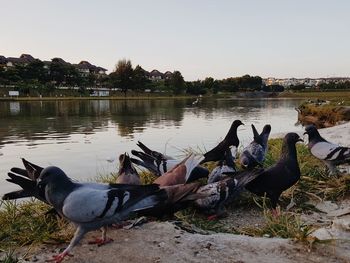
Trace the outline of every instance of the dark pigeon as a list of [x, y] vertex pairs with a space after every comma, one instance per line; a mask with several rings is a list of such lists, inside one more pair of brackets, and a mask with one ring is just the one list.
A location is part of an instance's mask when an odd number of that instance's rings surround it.
[[230, 145], [231, 146], [238, 148], [239, 142], [239, 140], [237, 134], [237, 129], [240, 125], [244, 125], [243, 124], [240, 120], [235, 120], [232, 124], [227, 134], [223, 140], [215, 147], [209, 151], [204, 154], [205, 159], [200, 163], [205, 163], [211, 161], [219, 161], [224, 159], [225, 152], [229, 149]]
[[301, 175], [299, 166], [298, 164], [296, 148], [296, 143], [303, 140], [295, 133], [289, 133], [285, 135], [283, 140], [281, 152], [281, 156], [277, 163], [269, 168], [265, 170], [255, 179], [246, 185], [246, 189], [255, 194], [262, 196], [266, 195], [271, 201], [271, 204], [274, 209], [276, 208], [278, 200], [282, 192], [286, 190], [295, 184], [299, 180]]
[[308, 134], [309, 140], [308, 147], [313, 156], [324, 162], [328, 168], [331, 175], [337, 173], [337, 169], [336, 166], [342, 164], [350, 164], [350, 148], [348, 147], [340, 146], [336, 144], [330, 142], [323, 138], [319, 133], [317, 129], [314, 125], [310, 125], [305, 128], [305, 133], [303, 134]]
[[68, 247], [61, 253], [53, 258], [56, 262], [61, 262], [64, 258], [83, 237], [87, 232], [102, 228], [102, 237], [93, 242], [101, 245], [112, 241], [106, 237], [107, 226], [125, 220], [134, 215], [142, 215], [142, 211], [160, 205], [168, 198], [166, 192], [160, 189], [159, 186], [154, 184], [141, 186], [137, 185], [130, 185], [116, 184], [112, 185], [92, 183], [80, 183], [74, 182], [58, 167], [51, 166], [46, 168], [42, 171], [38, 180], [38, 188], [45, 193], [45, 198], [56, 210], [61, 215], [76, 225], [77, 229]]
[[47, 203], [44, 193], [40, 191], [37, 187], [37, 181], [43, 168], [30, 162], [23, 158], [22, 159], [23, 164], [25, 169], [15, 167], [10, 170], [12, 171], [8, 173], [9, 179], [8, 177], [7, 181], [18, 185], [22, 188], [21, 190], [13, 191], [5, 194], [2, 198], [4, 200], [10, 200], [23, 198], [30, 197], [35, 197], [40, 200]]
[[271, 126], [269, 125], [265, 125], [261, 134], [258, 134], [258, 133], [254, 125], [252, 123], [252, 128], [254, 136], [253, 140], [248, 146], [244, 148], [242, 153], [240, 156], [239, 161], [242, 167], [245, 168], [252, 168], [258, 165], [260, 165], [261, 166], [265, 158], [267, 152], [268, 144], [268, 138], [271, 130]]

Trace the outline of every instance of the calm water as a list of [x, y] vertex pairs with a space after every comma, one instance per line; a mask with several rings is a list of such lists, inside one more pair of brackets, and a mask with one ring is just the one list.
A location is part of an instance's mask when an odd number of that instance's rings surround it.
[[17, 187], [5, 181], [7, 172], [14, 166], [22, 167], [20, 156], [42, 166], [55, 165], [61, 167], [70, 177], [85, 180], [117, 169], [117, 156], [122, 153], [136, 148], [135, 143], [139, 140], [155, 149], [176, 157], [182, 155], [181, 149], [190, 147], [198, 149], [208, 149], [212, 147], [224, 137], [233, 120], [240, 119], [247, 125], [238, 128], [238, 135], [242, 145], [248, 144], [252, 138], [250, 124], [255, 124], [259, 132], [266, 123], [272, 124], [272, 133], [301, 130], [295, 124], [297, 120], [297, 113], [294, 109], [301, 101], [288, 99], [263, 99], [259, 100], [211, 99], [202, 100], [197, 106], [192, 106], [192, 100], [186, 99], [173, 99], [169, 100], [140, 100], [122, 101], [114, 100], [19, 102], [0, 102], [0, 195]]

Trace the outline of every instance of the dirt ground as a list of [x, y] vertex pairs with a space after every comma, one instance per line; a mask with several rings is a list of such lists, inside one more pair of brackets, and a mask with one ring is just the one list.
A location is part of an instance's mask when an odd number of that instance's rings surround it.
[[[333, 263], [350, 262], [350, 243], [340, 241], [324, 244], [319, 244], [309, 251], [307, 246], [295, 243], [286, 239], [272, 238], [255, 238], [241, 235], [225, 234], [214, 234], [206, 235], [195, 233], [189, 233], [169, 222], [151, 222], [131, 229], [109, 230], [109, 236], [115, 240], [111, 243], [100, 247], [86, 244], [91, 239], [101, 234], [97, 231], [89, 233], [73, 251], [74, 257], [67, 257], [64, 262], [74, 262], [79, 263], [88, 262], [92, 263], [133, 262], [151, 263], [160, 262], [226, 262], [244, 263], [255, 262], [267, 263], [276, 262], [324, 262]], [[66, 244], [56, 246], [43, 245], [30, 251], [31, 256], [22, 262], [43, 262], [64, 248]]]

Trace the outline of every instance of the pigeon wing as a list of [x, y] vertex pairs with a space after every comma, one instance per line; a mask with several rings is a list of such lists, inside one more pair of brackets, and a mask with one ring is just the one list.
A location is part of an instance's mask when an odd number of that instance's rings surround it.
[[323, 142], [316, 143], [311, 149], [311, 153], [316, 157], [321, 160], [336, 161], [348, 159], [350, 158], [350, 148], [344, 147], [331, 143], [321, 141]]

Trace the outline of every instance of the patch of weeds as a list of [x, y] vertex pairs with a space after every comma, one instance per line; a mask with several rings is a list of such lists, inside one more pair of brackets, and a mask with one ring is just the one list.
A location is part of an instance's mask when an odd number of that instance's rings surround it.
[[64, 242], [72, 238], [73, 232], [72, 226], [68, 224], [68, 222], [54, 214], [47, 213], [51, 208], [51, 207], [39, 201], [30, 200], [19, 203], [12, 201], [2, 201], [0, 204], [0, 248], [7, 248], [13, 246], [21, 246], [36, 243], [55, 243]]
[[219, 220], [208, 220], [206, 216], [196, 210], [192, 208], [187, 208], [176, 213], [175, 216], [180, 220], [184, 222], [195, 226], [203, 230], [217, 232], [229, 233], [231, 232], [224, 223]]
[[245, 234], [250, 236], [269, 237], [289, 238], [295, 241], [306, 243], [311, 246], [316, 240], [315, 238], [310, 236], [313, 230], [311, 226], [305, 224], [301, 221], [300, 216], [294, 213], [290, 212], [282, 212], [279, 207], [277, 208], [279, 215], [277, 216], [273, 215], [270, 210], [266, 209], [266, 207], [264, 204], [264, 213], [265, 223], [261, 228], [255, 227], [246, 227], [241, 230], [241, 234]]
[[[0, 263], [18, 263], [19, 261], [17, 257], [15, 255], [15, 250], [13, 249], [9, 249], [5, 251], [2, 252], [4, 252], [4, 256], [0, 259]], [[1, 249], [0, 251], [1, 253]]]

